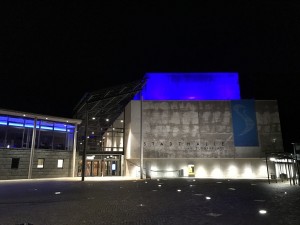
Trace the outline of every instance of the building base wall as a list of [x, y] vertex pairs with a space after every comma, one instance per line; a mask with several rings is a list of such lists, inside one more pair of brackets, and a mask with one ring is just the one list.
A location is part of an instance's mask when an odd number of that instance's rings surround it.
[[[44, 150], [36, 149], [34, 152], [34, 156], [32, 170], [32, 178], [51, 178], [68, 177], [72, 177], [72, 158], [73, 152], [68, 151], [48, 150]], [[0, 149], [0, 180], [19, 179], [28, 179], [29, 164], [30, 156], [30, 149]], [[12, 168], [12, 158], [19, 158], [18, 168]], [[37, 168], [37, 163], [39, 158], [44, 159], [44, 164], [43, 168]], [[63, 168], [57, 168], [58, 159], [63, 159]], [[77, 166], [77, 162], [75, 165]]]
[[[167, 178], [184, 177], [207, 178], [217, 178], [240, 179], [267, 179], [268, 177], [266, 162], [264, 158], [245, 158], [233, 159], [231, 158], [225, 159], [156, 159], [152, 158], [152, 159], [146, 158], [143, 162], [144, 166], [143, 170], [145, 178], [146, 175], [152, 178]], [[130, 162], [127, 162], [127, 172], [126, 176], [140, 177], [140, 159], [130, 159]], [[270, 174], [274, 169], [273, 167], [268, 167]]]

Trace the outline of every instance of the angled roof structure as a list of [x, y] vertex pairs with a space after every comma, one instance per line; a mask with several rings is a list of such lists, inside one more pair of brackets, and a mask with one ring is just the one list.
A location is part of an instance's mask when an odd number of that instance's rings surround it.
[[131, 82], [99, 90], [86, 93], [75, 107], [73, 111], [74, 117], [83, 121], [81, 128], [83, 130], [87, 123], [88, 131], [86, 132], [93, 131], [97, 135], [102, 136], [106, 130], [119, 116], [123, 111], [124, 107], [129, 103], [138, 92], [140, 92], [145, 84], [146, 80], [145, 78]]

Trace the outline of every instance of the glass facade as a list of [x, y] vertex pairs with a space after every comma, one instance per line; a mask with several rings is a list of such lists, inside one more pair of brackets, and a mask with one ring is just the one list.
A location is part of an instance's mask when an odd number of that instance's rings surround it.
[[[100, 152], [104, 153], [108, 152], [123, 153], [124, 149], [123, 145], [124, 129], [124, 113], [122, 113], [114, 122], [112, 125], [106, 128], [98, 128], [98, 130], [106, 129], [104, 130], [106, 130], [102, 135], [98, 135], [100, 134], [96, 132], [91, 132], [87, 137], [88, 142], [87, 143], [87, 153], [91, 152], [95, 153]], [[85, 142], [83, 134], [80, 134], [82, 140], [78, 139], [78, 149], [83, 152], [84, 146], [84, 142]]]
[[[36, 129], [36, 133], [35, 148], [38, 149], [65, 150], [73, 150], [73, 144], [75, 128], [75, 125], [66, 123], [62, 123], [44, 120], [37, 120]], [[5, 115], [0, 115], [0, 148], [25, 149], [31, 148], [32, 136], [34, 125], [34, 119], [22, 117], [9, 116]]]
[[121, 152], [123, 151], [123, 137], [124, 131], [123, 133], [123, 128], [118, 128], [110, 127], [105, 133], [103, 137], [102, 144], [102, 151], [106, 151]]

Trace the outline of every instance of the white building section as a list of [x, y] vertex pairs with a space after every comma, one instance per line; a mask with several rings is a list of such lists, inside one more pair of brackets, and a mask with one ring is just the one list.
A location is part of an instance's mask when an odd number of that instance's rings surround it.
[[[142, 117], [143, 157], [144, 171], [148, 171], [151, 177], [176, 177], [180, 176], [187, 177], [210, 178], [244, 178], [248, 179], [259, 178], [267, 178], [267, 170], [266, 166], [265, 153], [269, 151], [282, 152], [283, 150], [281, 131], [279, 117], [277, 107], [277, 102], [272, 100], [268, 101], [257, 100], [255, 103], [255, 111], [256, 121], [254, 121], [258, 142], [257, 146], [236, 146], [233, 123], [231, 101], [143, 101]], [[140, 169], [140, 125], [141, 111], [140, 102], [136, 100], [129, 103], [125, 110], [125, 149], [126, 175], [139, 177]], [[246, 123], [241, 125], [242, 129], [248, 125]]]

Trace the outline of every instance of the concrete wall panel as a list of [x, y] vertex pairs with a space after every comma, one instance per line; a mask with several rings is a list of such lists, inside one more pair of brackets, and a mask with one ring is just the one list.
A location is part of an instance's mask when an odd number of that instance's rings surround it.
[[[283, 152], [280, 124], [276, 101], [256, 101], [256, 110], [259, 141], [260, 146], [256, 147], [235, 147], [233, 133], [231, 107], [231, 101], [143, 101], [143, 153], [144, 165], [151, 164], [159, 170], [163, 171], [172, 169], [177, 171], [182, 168], [186, 168], [189, 163], [195, 164], [197, 177], [217, 177], [219, 173], [224, 177], [251, 178], [263, 177], [266, 178], [266, 171], [264, 165], [265, 151], [276, 149]], [[125, 158], [137, 164], [132, 164], [128, 172], [132, 174], [136, 173], [137, 168], [133, 165], [139, 165], [140, 161], [140, 101], [132, 101], [131, 110], [131, 126], [130, 124], [131, 135], [130, 140], [135, 140], [131, 143], [130, 156]], [[164, 172], [160, 172], [157, 176], [165, 176]], [[169, 172], [168, 176], [172, 176], [173, 172]]]
[[[64, 177], [68, 177], [72, 176], [72, 151], [67, 151], [43, 150], [37, 149], [34, 153], [33, 165], [32, 170], [32, 178], [49, 178]], [[18, 150], [12, 149], [0, 149], [0, 180], [9, 179], [28, 179], [29, 164], [30, 154], [30, 149], [23, 150], [23, 149]], [[11, 166], [12, 158], [20, 158], [19, 165], [18, 169], [12, 169]], [[37, 162], [39, 158], [45, 159], [44, 164], [44, 168], [37, 168]], [[59, 158], [64, 160], [63, 168], [57, 168], [57, 162]]]
[[255, 102], [257, 122], [258, 133], [260, 142], [261, 150], [263, 152], [279, 152], [283, 151], [283, 143], [281, 130], [280, 119], [279, 117], [277, 101], [265, 100], [259, 100]]

